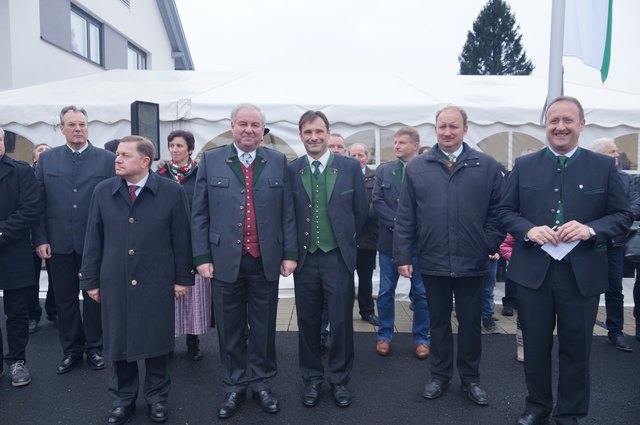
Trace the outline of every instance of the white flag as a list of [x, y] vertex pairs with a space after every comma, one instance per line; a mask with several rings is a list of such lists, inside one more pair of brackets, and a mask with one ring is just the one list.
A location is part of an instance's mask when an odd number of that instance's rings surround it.
[[602, 82], [606, 80], [608, 74], [610, 62], [612, 24], [612, 8], [613, 0], [566, 0], [564, 38], [564, 56], [571, 56], [579, 58], [585, 64], [600, 70]]

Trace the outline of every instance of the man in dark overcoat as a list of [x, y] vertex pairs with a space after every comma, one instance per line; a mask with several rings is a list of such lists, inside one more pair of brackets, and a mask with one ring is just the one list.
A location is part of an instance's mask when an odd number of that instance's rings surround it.
[[294, 275], [296, 306], [299, 330], [299, 361], [304, 387], [301, 400], [305, 406], [312, 407], [317, 405], [322, 391], [321, 386], [324, 380], [324, 368], [322, 363], [320, 330], [323, 301], [327, 301], [330, 327], [332, 336], [328, 356], [328, 379], [334, 401], [340, 408], [351, 405], [351, 395], [346, 386], [350, 379], [354, 361], [353, 330], [354, 273], [357, 259], [357, 239], [368, 215], [367, 193], [360, 165], [356, 160], [335, 154], [328, 149], [330, 133], [329, 121], [322, 111], [306, 111], [299, 120], [300, 137], [307, 153], [289, 164], [298, 232], [298, 266]]
[[[546, 133], [548, 145], [546, 149], [518, 158], [508, 179], [498, 212], [503, 226], [516, 240], [506, 275], [518, 285], [518, 314], [523, 333], [525, 354], [524, 369], [528, 393], [525, 402], [525, 410], [518, 420], [518, 425], [534, 425], [546, 423], [551, 413], [556, 424], [578, 424], [578, 419], [587, 415], [590, 397], [589, 365], [593, 330], [601, 294], [608, 289], [607, 244], [611, 239], [626, 232], [632, 221], [632, 216], [624, 189], [613, 159], [578, 147], [580, 135], [585, 126], [585, 117], [582, 105], [574, 97], [562, 96], [551, 101], [546, 111]], [[557, 398], [554, 408], [552, 384], [552, 348], [556, 328], [559, 348]], [[569, 253], [556, 260], [545, 251], [551, 246], [562, 244], [574, 244]]]
[[60, 128], [67, 144], [50, 149], [42, 154], [36, 166], [36, 176], [40, 182], [41, 196], [44, 203], [44, 209], [38, 224], [33, 230], [33, 243], [40, 258], [50, 260], [50, 270], [54, 287], [59, 337], [64, 357], [55, 370], [59, 374], [64, 374], [75, 368], [82, 360], [85, 351], [88, 366], [95, 370], [105, 369], [105, 363], [102, 353], [102, 327], [100, 321], [100, 306], [84, 293], [82, 310], [80, 309], [78, 272], [81, 265], [89, 205], [94, 188], [101, 181], [114, 175], [114, 154], [96, 147], [88, 141], [88, 118], [85, 110], [72, 105], [62, 108], [60, 115]]
[[168, 371], [168, 354], [174, 349], [174, 297], [181, 297], [194, 282], [192, 267], [189, 211], [185, 193], [178, 184], [148, 171], [154, 155], [153, 143], [140, 136], [129, 136], [122, 139], [117, 149], [115, 169], [117, 175], [97, 185], [91, 201], [80, 279], [81, 288], [94, 300], [101, 303], [105, 354], [113, 363], [115, 371], [108, 389], [114, 403], [109, 418], [109, 424], [124, 423], [133, 412], [138, 392], [138, 360], [145, 360], [146, 372], [143, 394], [149, 407], [150, 419], [161, 423], [168, 418], [167, 400], [170, 387]]
[[4, 361], [8, 365], [12, 386], [24, 386], [31, 382], [30, 372], [25, 365], [28, 339], [29, 301], [30, 290], [35, 283], [33, 271], [32, 249], [30, 239], [30, 228], [38, 219], [41, 207], [38, 183], [29, 165], [12, 159], [5, 154], [4, 131], [0, 129], [0, 287], [3, 291], [4, 312], [7, 318], [6, 323], [7, 339], [9, 350], [5, 357], [1, 331], [0, 329], [0, 376], [2, 376]]
[[295, 221], [290, 183], [285, 155], [277, 151], [261, 147], [265, 124], [264, 114], [256, 105], [240, 103], [231, 113], [232, 144], [204, 152], [199, 164], [192, 206], [192, 230], [194, 262], [201, 276], [212, 279], [212, 294], [222, 362], [225, 397], [218, 410], [218, 418], [225, 419], [234, 415], [245, 398], [247, 388], [251, 388], [253, 397], [265, 412], [273, 414], [279, 412], [279, 402], [272, 393], [270, 382], [277, 372], [275, 345], [275, 326], [277, 310], [279, 275], [288, 276], [295, 270], [297, 256]]
[[[424, 386], [423, 397], [434, 400], [444, 393], [454, 374], [454, 358], [462, 389], [466, 392], [470, 400], [479, 405], [488, 405], [488, 396], [480, 384], [482, 287], [488, 268], [489, 256], [497, 252], [504, 235], [498, 226], [497, 207], [500, 201], [503, 179], [499, 166], [495, 159], [470, 147], [464, 140], [468, 130], [467, 114], [462, 108], [451, 105], [440, 109], [436, 115], [436, 129], [437, 143], [431, 151], [417, 157], [407, 164], [398, 204], [393, 239], [393, 259], [401, 275], [410, 279], [413, 271], [412, 246], [417, 242], [418, 266], [425, 282], [430, 318], [431, 358], [430, 366], [431, 377]], [[451, 323], [451, 315], [454, 297], [458, 322], [457, 351], [454, 356], [454, 344]]]

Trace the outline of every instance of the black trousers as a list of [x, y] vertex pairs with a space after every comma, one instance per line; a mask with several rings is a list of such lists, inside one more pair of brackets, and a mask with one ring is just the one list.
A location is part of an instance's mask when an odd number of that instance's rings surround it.
[[[42, 313], [42, 308], [40, 304], [39, 295], [40, 289], [39, 284], [42, 262], [43, 260], [34, 253], [33, 255], [34, 261], [35, 286], [31, 288], [29, 311], [29, 320], [33, 320], [40, 321]], [[54, 291], [52, 283], [49, 260], [45, 260], [46, 269], [48, 273], [48, 285], [45, 303], [45, 311], [48, 318], [55, 318], [57, 314], [56, 312]]]
[[8, 352], [5, 357], [1, 329], [0, 330], [0, 368], [3, 360], [9, 365], [21, 360], [26, 361], [26, 348], [29, 339], [28, 326], [28, 322], [29, 318], [28, 313], [30, 287], [13, 289], [3, 289], [3, 301], [6, 318], [7, 341], [8, 345]]
[[83, 290], [83, 310], [81, 316], [79, 297], [79, 281], [78, 274], [82, 260], [82, 255], [75, 254], [53, 254], [50, 263], [51, 274], [55, 293], [56, 308], [58, 317], [58, 327], [59, 337], [64, 354], [85, 352], [89, 353], [102, 351], [102, 333], [100, 305], [93, 300]]
[[453, 375], [454, 346], [451, 319], [453, 298], [455, 294], [456, 314], [459, 323], [458, 330], [458, 348], [456, 363], [461, 382], [466, 384], [479, 382], [479, 367], [481, 356], [481, 320], [483, 285], [485, 276], [463, 277], [447, 277], [423, 275], [423, 280], [425, 284], [430, 314], [431, 360], [431, 377], [446, 383], [450, 381]]
[[353, 335], [353, 315], [354, 287], [352, 276], [342, 258], [338, 248], [326, 253], [319, 250], [314, 253], [307, 253], [304, 263], [300, 271], [294, 274], [296, 311], [298, 319], [299, 335], [299, 361], [304, 383], [322, 383], [324, 379], [324, 368], [322, 363], [320, 329], [323, 302], [327, 300], [329, 321], [331, 330], [331, 343], [328, 355], [328, 382], [333, 385], [346, 385], [350, 378], [354, 358]]
[[502, 299], [503, 306], [510, 306], [517, 309], [516, 300], [517, 302], [517, 284], [505, 276], [505, 295]]
[[577, 417], [582, 417], [587, 414], [590, 396], [590, 387], [589, 366], [593, 329], [598, 308], [599, 296], [584, 297], [579, 290], [571, 265], [564, 261], [552, 261], [542, 286], [536, 290], [522, 286], [518, 286], [518, 314], [523, 333], [525, 356], [525, 376], [528, 392], [526, 399], [526, 410], [542, 414], [549, 414], [553, 407], [552, 380], [552, 350], [554, 339], [553, 333], [556, 326], [559, 346], [559, 368], [556, 405], [553, 416], [558, 423]]
[[372, 293], [372, 278], [376, 263], [377, 250], [370, 250], [358, 249], [357, 256], [356, 270], [358, 275], [358, 303], [360, 316], [364, 319], [368, 319], [370, 315], [374, 314], [374, 303]]
[[[125, 407], [135, 403], [137, 399], [139, 391], [139, 377], [138, 362], [113, 361], [113, 371], [108, 391], [112, 399], [112, 407], [122, 406]], [[171, 386], [170, 376], [168, 366], [168, 356], [167, 354], [156, 357], [148, 358], [144, 359], [145, 365], [145, 377], [143, 389], [144, 398], [149, 405], [159, 402], [166, 402]]]
[[218, 332], [221, 359], [223, 367], [223, 381], [226, 392], [243, 392], [250, 386], [253, 391], [259, 391], [270, 388], [269, 380], [276, 375], [277, 369], [275, 341], [275, 331], [278, 297], [278, 281], [268, 281], [264, 274], [261, 258], [255, 258], [249, 255], [243, 255], [238, 280], [234, 282], [223, 282], [213, 277], [212, 282], [212, 297], [214, 301], [214, 310]]

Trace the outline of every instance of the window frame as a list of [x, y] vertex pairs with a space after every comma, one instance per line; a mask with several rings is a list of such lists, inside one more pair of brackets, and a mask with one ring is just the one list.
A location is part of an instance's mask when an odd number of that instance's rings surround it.
[[[104, 53], [104, 27], [103, 23], [94, 18], [76, 6], [72, 4], [70, 11], [71, 41], [71, 49], [73, 53], [99, 66], [103, 66], [104, 62], [103, 51]], [[86, 55], [74, 48], [74, 37], [73, 28], [71, 20], [74, 15], [84, 21], [84, 34], [86, 38], [84, 42], [86, 46]], [[93, 35], [95, 35], [95, 29], [97, 29], [97, 35], [98, 39], [96, 44]], [[97, 55], [94, 52], [96, 45], [98, 50]]]
[[[148, 70], [148, 62], [147, 53], [130, 42], [127, 42], [127, 69], [132, 70]], [[131, 67], [129, 61], [129, 53], [132, 52], [136, 54], [136, 63], [134, 68]]]

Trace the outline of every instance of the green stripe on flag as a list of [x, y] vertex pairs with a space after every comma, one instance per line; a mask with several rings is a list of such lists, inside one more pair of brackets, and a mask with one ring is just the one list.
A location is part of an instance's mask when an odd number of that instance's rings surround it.
[[612, 16], [613, 0], [609, 0], [608, 11], [607, 28], [605, 46], [603, 54], [602, 64], [601, 69], [601, 81], [604, 83], [608, 76], [609, 69], [610, 65], [611, 45], [612, 31]]

